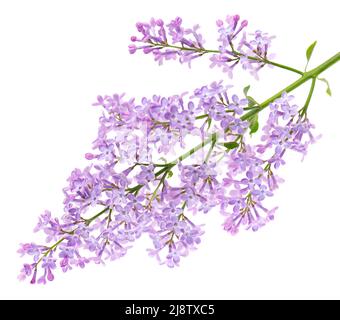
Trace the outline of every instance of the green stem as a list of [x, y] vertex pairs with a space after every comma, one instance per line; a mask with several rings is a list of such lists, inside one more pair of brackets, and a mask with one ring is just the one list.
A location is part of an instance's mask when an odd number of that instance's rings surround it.
[[[201, 48], [195, 48], [176, 46], [177, 45], [162, 44], [162, 45], [151, 43], [155, 46], [162, 48], [171, 48], [184, 51], [190, 51], [200, 53], [200, 54], [213, 53], [217, 54], [218, 53], [222, 53], [218, 50], [214, 50]], [[276, 62], [266, 59], [259, 57], [258, 58], [253, 56], [247, 56], [248, 59], [251, 60], [265, 63], [266, 64], [272, 65], [282, 69], [288, 70], [297, 74], [302, 75], [305, 73], [301, 71], [296, 69]], [[233, 54], [235, 54], [236, 58], [234, 59], [237, 59], [245, 55], [241, 53], [234, 50], [233, 49]]]
[[[163, 168], [156, 172], [155, 175], [157, 177], [163, 173], [165, 173], [165, 176], [171, 169], [173, 167], [177, 164], [177, 162], [175, 163], [168, 163], [163, 165]], [[138, 184], [133, 187], [126, 189], [127, 193], [132, 193], [137, 194], [139, 191], [144, 185], [142, 184]]]
[[159, 182], [159, 183], [152, 194], [152, 195], [149, 201], [149, 203], [150, 205], [152, 201], [156, 198], [157, 194], [157, 193], [159, 189], [164, 183], [166, 177], [168, 173], [168, 171], [165, 171], [162, 177]]
[[108, 210], [109, 210], [109, 207], [104, 208], [101, 212], [100, 212], [94, 216], [89, 219], [86, 219], [85, 221], [86, 225], [88, 225], [94, 220], [103, 214]]
[[301, 116], [306, 115], [308, 107], [310, 103], [314, 90], [316, 81], [316, 77], [315, 76], [312, 80], [311, 86], [309, 92], [304, 106], [301, 110]]
[[162, 45], [151, 43], [154, 45], [158, 47], [165, 48], [171, 48], [179, 50], [187, 51], [191, 51], [200, 53], [204, 54], [205, 53], [220, 53], [220, 51], [218, 50], [214, 50], [199, 48], [184, 47], [180, 46], [166, 44], [162, 44]]
[[195, 117], [196, 120], [207, 118], [209, 115], [208, 114], [205, 114]]
[[111, 208], [110, 207], [109, 213], [107, 219], [108, 220], [107, 227], [108, 228], [112, 220], [112, 213], [113, 209]]
[[287, 92], [287, 93], [292, 91], [303, 84], [309, 80], [318, 76], [324, 71], [340, 60], [340, 52], [339, 52], [321, 64], [317, 67], [305, 73], [297, 80], [271, 97], [260, 104], [257, 108], [250, 111], [241, 117], [242, 120], [246, 120], [250, 118], [261, 111], [265, 108], [271, 103], [282, 96], [282, 93]]
[[40, 264], [44, 257], [46, 257], [50, 252], [56, 248], [57, 248], [58, 245], [66, 239], [67, 238], [62, 238], [59, 240], [49, 248], [47, 250], [40, 258], [36, 263], [35, 266], [36, 269], [39, 264]]
[[204, 161], [204, 163], [208, 163], [208, 161], [214, 148], [217, 141], [217, 135], [214, 135], [212, 138], [211, 144], [207, 155]]
[[[278, 63], [265, 59], [266, 60], [262, 60], [264, 63], [272, 65], [278, 67], [282, 69], [285, 69], [298, 74], [302, 75], [305, 73], [301, 71], [291, 67]], [[248, 59], [251, 59], [251, 57], [248, 57]]]

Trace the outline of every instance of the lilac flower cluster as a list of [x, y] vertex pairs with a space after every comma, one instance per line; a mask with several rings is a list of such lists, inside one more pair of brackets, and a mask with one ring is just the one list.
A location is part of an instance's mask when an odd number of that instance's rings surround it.
[[164, 24], [163, 20], [152, 18], [149, 23], [145, 23], [139, 22], [136, 24], [137, 30], [141, 35], [140, 37], [134, 36], [131, 37], [132, 44], [129, 47], [130, 54], [134, 54], [138, 50], [142, 50], [147, 54], [152, 53], [155, 59], [160, 65], [167, 60], [175, 60], [178, 58], [181, 63], [188, 63], [189, 67], [191, 66], [191, 61], [206, 54], [212, 54], [211, 59], [211, 67], [219, 67], [232, 78], [234, 67], [239, 64], [243, 69], [247, 70], [256, 78], [258, 78], [257, 72], [266, 65], [270, 63], [268, 54], [268, 50], [274, 37], [262, 32], [258, 30], [253, 33], [246, 33], [245, 30], [248, 24], [247, 20], [240, 21], [240, 15], [226, 16], [225, 21], [217, 20], [217, 24], [219, 36], [218, 39], [219, 45], [218, 50], [212, 50], [204, 48], [204, 42], [203, 37], [198, 31], [200, 25], [195, 25], [191, 28], [187, 28], [183, 27], [181, 18], [177, 17], [168, 24]]
[[[300, 153], [304, 156], [307, 152], [308, 146], [316, 141], [318, 137], [314, 137], [311, 131], [314, 127], [303, 113], [303, 108], [299, 110], [297, 106], [290, 103], [295, 97], [289, 96], [284, 92], [281, 97], [270, 104], [270, 113], [266, 124], [263, 128], [263, 133], [261, 137], [263, 143], [254, 147], [245, 144], [242, 152], [233, 151], [230, 156], [228, 177], [224, 179], [224, 186], [231, 188], [229, 197], [227, 199], [227, 205], [229, 205], [230, 211], [226, 210], [227, 216], [224, 226], [225, 230], [233, 234], [238, 232], [241, 223], [247, 228], [256, 231], [261, 227], [274, 218], [274, 214], [277, 208], [269, 209], [265, 208], [262, 202], [268, 197], [272, 196], [279, 183], [284, 181], [276, 175], [275, 171], [281, 166], [285, 164], [284, 157], [287, 150], [292, 150]], [[241, 176], [237, 180], [235, 176]]]
[[[151, 18], [150, 23], [137, 22], [136, 26], [138, 31], [143, 36], [139, 39], [135, 36], [131, 37], [132, 44], [128, 47], [131, 54], [135, 53], [137, 49], [142, 49], [145, 54], [153, 52], [156, 61], [161, 65], [164, 60], [176, 59], [178, 56], [181, 63], [186, 63], [190, 64], [192, 60], [200, 56], [205, 51], [203, 46], [204, 42], [202, 35], [198, 33], [199, 25], [195, 25], [192, 29], [182, 27], [182, 19], [178, 17], [165, 26], [163, 20]], [[168, 38], [171, 38], [172, 44], [171, 46], [168, 42]], [[143, 43], [139, 46], [136, 46], [135, 42]], [[183, 50], [179, 50], [176, 45], [180, 45]]]
[[[103, 109], [97, 138], [94, 142], [94, 152], [85, 155], [93, 163], [83, 170], [75, 169], [71, 174], [65, 188], [64, 215], [60, 221], [47, 211], [40, 218], [34, 231], [43, 231], [46, 235], [46, 242], [56, 242], [51, 247], [33, 244], [23, 244], [19, 251], [23, 255], [31, 255], [34, 261], [30, 264], [25, 264], [20, 275], [21, 279], [32, 275], [31, 283], [43, 283], [54, 278], [52, 272], [58, 266], [65, 272], [75, 267], [83, 268], [89, 262], [102, 263], [106, 260], [114, 260], [125, 255], [132, 243], [144, 233], [148, 233], [155, 247], [149, 250], [149, 254], [170, 267], [177, 266], [181, 258], [199, 245], [203, 233], [202, 226], [194, 223], [188, 214], [207, 213], [218, 205], [225, 218], [224, 229], [234, 235], [242, 225], [255, 231], [273, 219], [276, 208], [267, 209], [263, 204], [264, 199], [272, 196], [280, 180], [273, 171], [282, 166], [284, 153], [289, 149], [305, 154], [308, 146], [314, 139], [310, 131], [313, 127], [308, 120], [300, 116], [296, 106], [289, 103], [292, 97], [285, 94], [271, 104], [269, 119], [263, 129], [262, 144], [254, 147], [246, 144], [245, 132], [251, 122], [241, 119], [249, 100], [228, 93], [231, 87], [219, 82], [195, 90], [187, 104], [183, 95], [165, 98], [155, 96], [150, 99], [144, 98], [139, 104], [120, 95], [99, 97], [95, 105], [100, 105]], [[195, 158], [191, 164], [181, 159], [166, 163], [154, 162], [155, 154], [159, 160], [177, 145], [185, 148], [184, 137], [196, 132], [205, 139], [212, 136], [212, 149], [207, 152], [204, 161]], [[173, 170], [177, 163], [179, 181], [177, 185], [172, 183]], [[42, 276], [36, 281], [38, 265], [44, 270]], [[215, 130], [211, 136], [207, 129], [208, 125]], [[97, 214], [90, 214], [97, 207], [102, 208]], [[137, 134], [140, 129], [145, 130], [143, 135]]]
[[[259, 104], [248, 94], [249, 87], [245, 88], [242, 95], [233, 91], [231, 86], [220, 81], [195, 89], [191, 95], [183, 94], [166, 97], [159, 96], [145, 97], [139, 102], [119, 94], [99, 96], [93, 105], [102, 109], [97, 136], [93, 143], [93, 151], [84, 155], [90, 162], [86, 168], [73, 170], [64, 189], [64, 213], [61, 219], [53, 218], [50, 212], [46, 211], [40, 216], [34, 231], [45, 233], [47, 245], [28, 243], [22, 244], [18, 252], [31, 257], [31, 262], [24, 265], [19, 276], [21, 280], [29, 277], [32, 283], [45, 283], [54, 279], [54, 272], [58, 268], [65, 272], [77, 267], [83, 268], [89, 263], [103, 264], [108, 260], [115, 260], [125, 255], [134, 242], [144, 234], [148, 234], [154, 247], [148, 249], [149, 255], [171, 268], [179, 265], [181, 259], [199, 246], [203, 233], [203, 225], [194, 222], [194, 215], [207, 214], [216, 206], [224, 217], [223, 229], [235, 235], [241, 227], [255, 231], [274, 219], [277, 207], [270, 207], [266, 202], [267, 198], [272, 197], [282, 179], [278, 177], [277, 170], [285, 164], [284, 157], [289, 149], [305, 155], [309, 145], [316, 140], [312, 133], [313, 126], [307, 118], [308, 102], [302, 109], [294, 105], [292, 96], [283, 91], [268, 103], [270, 108], [267, 121], [262, 130], [261, 144], [251, 146], [247, 141], [247, 132], [254, 134], [258, 129], [258, 113], [267, 105]], [[158, 62], [179, 57], [181, 62], [188, 62], [205, 53], [202, 37], [198, 32], [198, 26], [188, 29], [182, 28], [182, 19], [178, 18], [165, 26], [161, 20], [152, 19], [150, 23], [138, 23], [137, 28], [142, 35], [142, 39], [133, 38], [134, 42], [142, 42], [141, 46], [130, 45], [130, 53], [140, 49], [147, 53], [152, 52]], [[224, 22], [218, 20], [220, 49], [212, 58], [213, 63], [230, 72], [238, 62], [255, 74], [265, 61], [271, 38], [260, 32], [255, 33], [255, 40], [247, 41], [244, 33], [238, 46], [234, 45], [237, 37], [247, 25], [246, 21], [239, 22], [239, 16], [231, 16]], [[192, 138], [202, 141], [188, 152], [185, 146]], [[165, 157], [182, 149], [186, 151], [180, 156], [168, 162]], [[168, 37], [180, 48], [168, 44]]]

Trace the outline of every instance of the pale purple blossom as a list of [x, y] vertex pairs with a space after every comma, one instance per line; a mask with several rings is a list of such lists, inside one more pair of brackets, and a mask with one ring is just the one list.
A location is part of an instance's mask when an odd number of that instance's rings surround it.
[[242, 65], [242, 68], [249, 71], [256, 78], [258, 78], [257, 72], [267, 64], [268, 54], [268, 50], [274, 37], [260, 31], [249, 33], [245, 31], [248, 25], [248, 20], [241, 20], [239, 14], [225, 17], [225, 20], [217, 20], [216, 24], [218, 28], [218, 50], [209, 50], [204, 47], [205, 42], [197, 24], [191, 28], [187, 28], [183, 26], [182, 18], [177, 17], [166, 24], [161, 20], [152, 18], [149, 23], [137, 23], [136, 27], [140, 35], [131, 37], [132, 44], [128, 47], [130, 53], [133, 54], [138, 50], [142, 50], [145, 54], [153, 54], [155, 60], [161, 65], [165, 61], [178, 59], [180, 63], [187, 63], [191, 68], [191, 62], [196, 59], [208, 54], [210, 55], [211, 67], [219, 67], [232, 79], [234, 70], [237, 65]]

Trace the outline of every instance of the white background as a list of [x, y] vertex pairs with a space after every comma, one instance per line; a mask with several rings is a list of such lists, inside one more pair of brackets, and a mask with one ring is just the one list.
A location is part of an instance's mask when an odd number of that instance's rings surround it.
[[[92, 142], [96, 135], [99, 110], [90, 106], [98, 94], [126, 93], [139, 98], [155, 93], [165, 95], [180, 93], [226, 77], [218, 70], [209, 70], [207, 60], [194, 61], [192, 70], [173, 62], [160, 68], [152, 61], [152, 57], [141, 54], [130, 56], [126, 49], [136, 21], [147, 21], [152, 15], [167, 20], [181, 15], [188, 27], [200, 22], [209, 48], [216, 45], [215, 19], [238, 13], [249, 20], [249, 30], [261, 29], [277, 36], [272, 50], [277, 53], [276, 60], [298, 68], [304, 68], [306, 47], [315, 40], [319, 40], [310, 66], [316, 66], [338, 51], [339, 3], [333, 0], [313, 1], [213, 0], [209, 1], [157, 0], [92, 1], [2, 0], [0, 4], [0, 195], [1, 199], [0, 216], [0, 298], [151, 299], [323, 298], [340, 298], [340, 273], [339, 146], [340, 139], [339, 66], [333, 67], [322, 75], [329, 79], [333, 90], [333, 98], [327, 97], [323, 83], [318, 83], [310, 108], [310, 117], [324, 137], [311, 148], [308, 156], [302, 164], [299, 156], [292, 155], [281, 174], [286, 180], [274, 199], [280, 207], [275, 221], [257, 233], [243, 232], [234, 238], [221, 230], [222, 217], [216, 211], [205, 217], [206, 231], [201, 248], [183, 260], [181, 267], [173, 270], [160, 266], [146, 254], [145, 249], [150, 243], [147, 237], [138, 242], [125, 258], [103, 267], [95, 265], [65, 274], [58, 274], [55, 281], [43, 287], [18, 282], [16, 277], [23, 261], [15, 254], [19, 243], [37, 240], [32, 230], [40, 213], [47, 208], [60, 217], [62, 213], [63, 195], [61, 191], [71, 170], [86, 165], [83, 155], [90, 150]], [[284, 70], [267, 69], [260, 74], [260, 83], [240, 71], [232, 81], [237, 89], [252, 83], [251, 93], [259, 100], [264, 100], [294, 80], [296, 76]], [[304, 101], [308, 87], [296, 92], [300, 104]]]

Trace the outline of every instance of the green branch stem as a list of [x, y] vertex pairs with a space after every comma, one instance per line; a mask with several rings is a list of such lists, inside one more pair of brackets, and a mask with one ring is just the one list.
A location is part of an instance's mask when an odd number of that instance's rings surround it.
[[208, 161], [211, 155], [217, 141], [217, 135], [214, 135], [212, 138], [209, 150], [207, 155], [204, 161], [204, 163], [208, 163]]
[[38, 261], [37, 261], [35, 265], [35, 269], [37, 269], [38, 265], [40, 264], [43, 259], [44, 258], [52, 251], [57, 248], [59, 244], [63, 242], [66, 238], [65, 239], [64, 237], [60, 239], [50, 247], [48, 248], [44, 254], [42, 254], [42, 255]]
[[299, 87], [303, 84], [311, 79], [315, 78], [340, 60], [340, 52], [339, 52], [333, 56], [317, 67], [309, 71], [304, 73], [299, 79], [294, 82], [278, 92], [274, 95], [263, 102], [257, 108], [250, 111], [241, 117], [242, 120], [246, 120], [250, 118], [264, 109], [271, 103], [275, 100], [281, 97], [284, 92], [288, 93]]
[[[201, 54], [201, 55], [206, 54], [217, 54], [222, 53], [218, 50], [214, 50], [202, 48], [196, 48], [180, 46], [172, 45], [166, 43], [159, 45], [161, 44], [151, 43], [153, 42], [150, 43], [156, 47], [163, 48], [170, 48], [178, 50], [195, 52]], [[301, 71], [291, 67], [260, 57], [248, 56], [246, 57], [250, 60], [261, 62], [283, 69], [302, 75], [305, 73]], [[232, 52], [235, 56], [235, 60], [237, 60], [241, 57], [246, 55], [234, 50]]]
[[[316, 77], [336, 63], [340, 60], [340, 52], [339, 52], [315, 68], [309, 71], [304, 73], [299, 79], [295, 81], [266, 100], [260, 104], [258, 107], [251, 110], [241, 117], [242, 120], [248, 120], [260, 112], [264, 109], [271, 103], [277, 99], [281, 97], [284, 92], [288, 93], [299, 87], [306, 82], [312, 79], [315, 81]], [[217, 141], [218, 137], [218, 133], [213, 133], [206, 139], [199, 144], [170, 163], [171, 164], [175, 164], [187, 158], [213, 141]], [[307, 104], [309, 105], [310, 100]], [[313, 88], [314, 89], [314, 83]]]
[[[302, 75], [305, 73], [299, 70], [276, 62], [265, 59], [264, 60], [260, 60], [267, 64], [278, 67], [279, 68], [283, 69], [296, 73], [300, 75]], [[254, 57], [249, 57], [247, 58], [251, 60]], [[254, 60], [256, 60], [255, 58]]]
[[312, 81], [310, 89], [304, 106], [301, 110], [301, 111], [300, 115], [303, 116], [307, 114], [307, 110], [311, 100], [314, 90], [316, 81], [316, 77], [315, 77], [311, 79], [313, 80]]
[[92, 217], [88, 219], [85, 219], [85, 224], [87, 225], [91, 224], [92, 220], [93, 221], [103, 214], [110, 209], [109, 207], [105, 207], [104, 209], [97, 214]]

